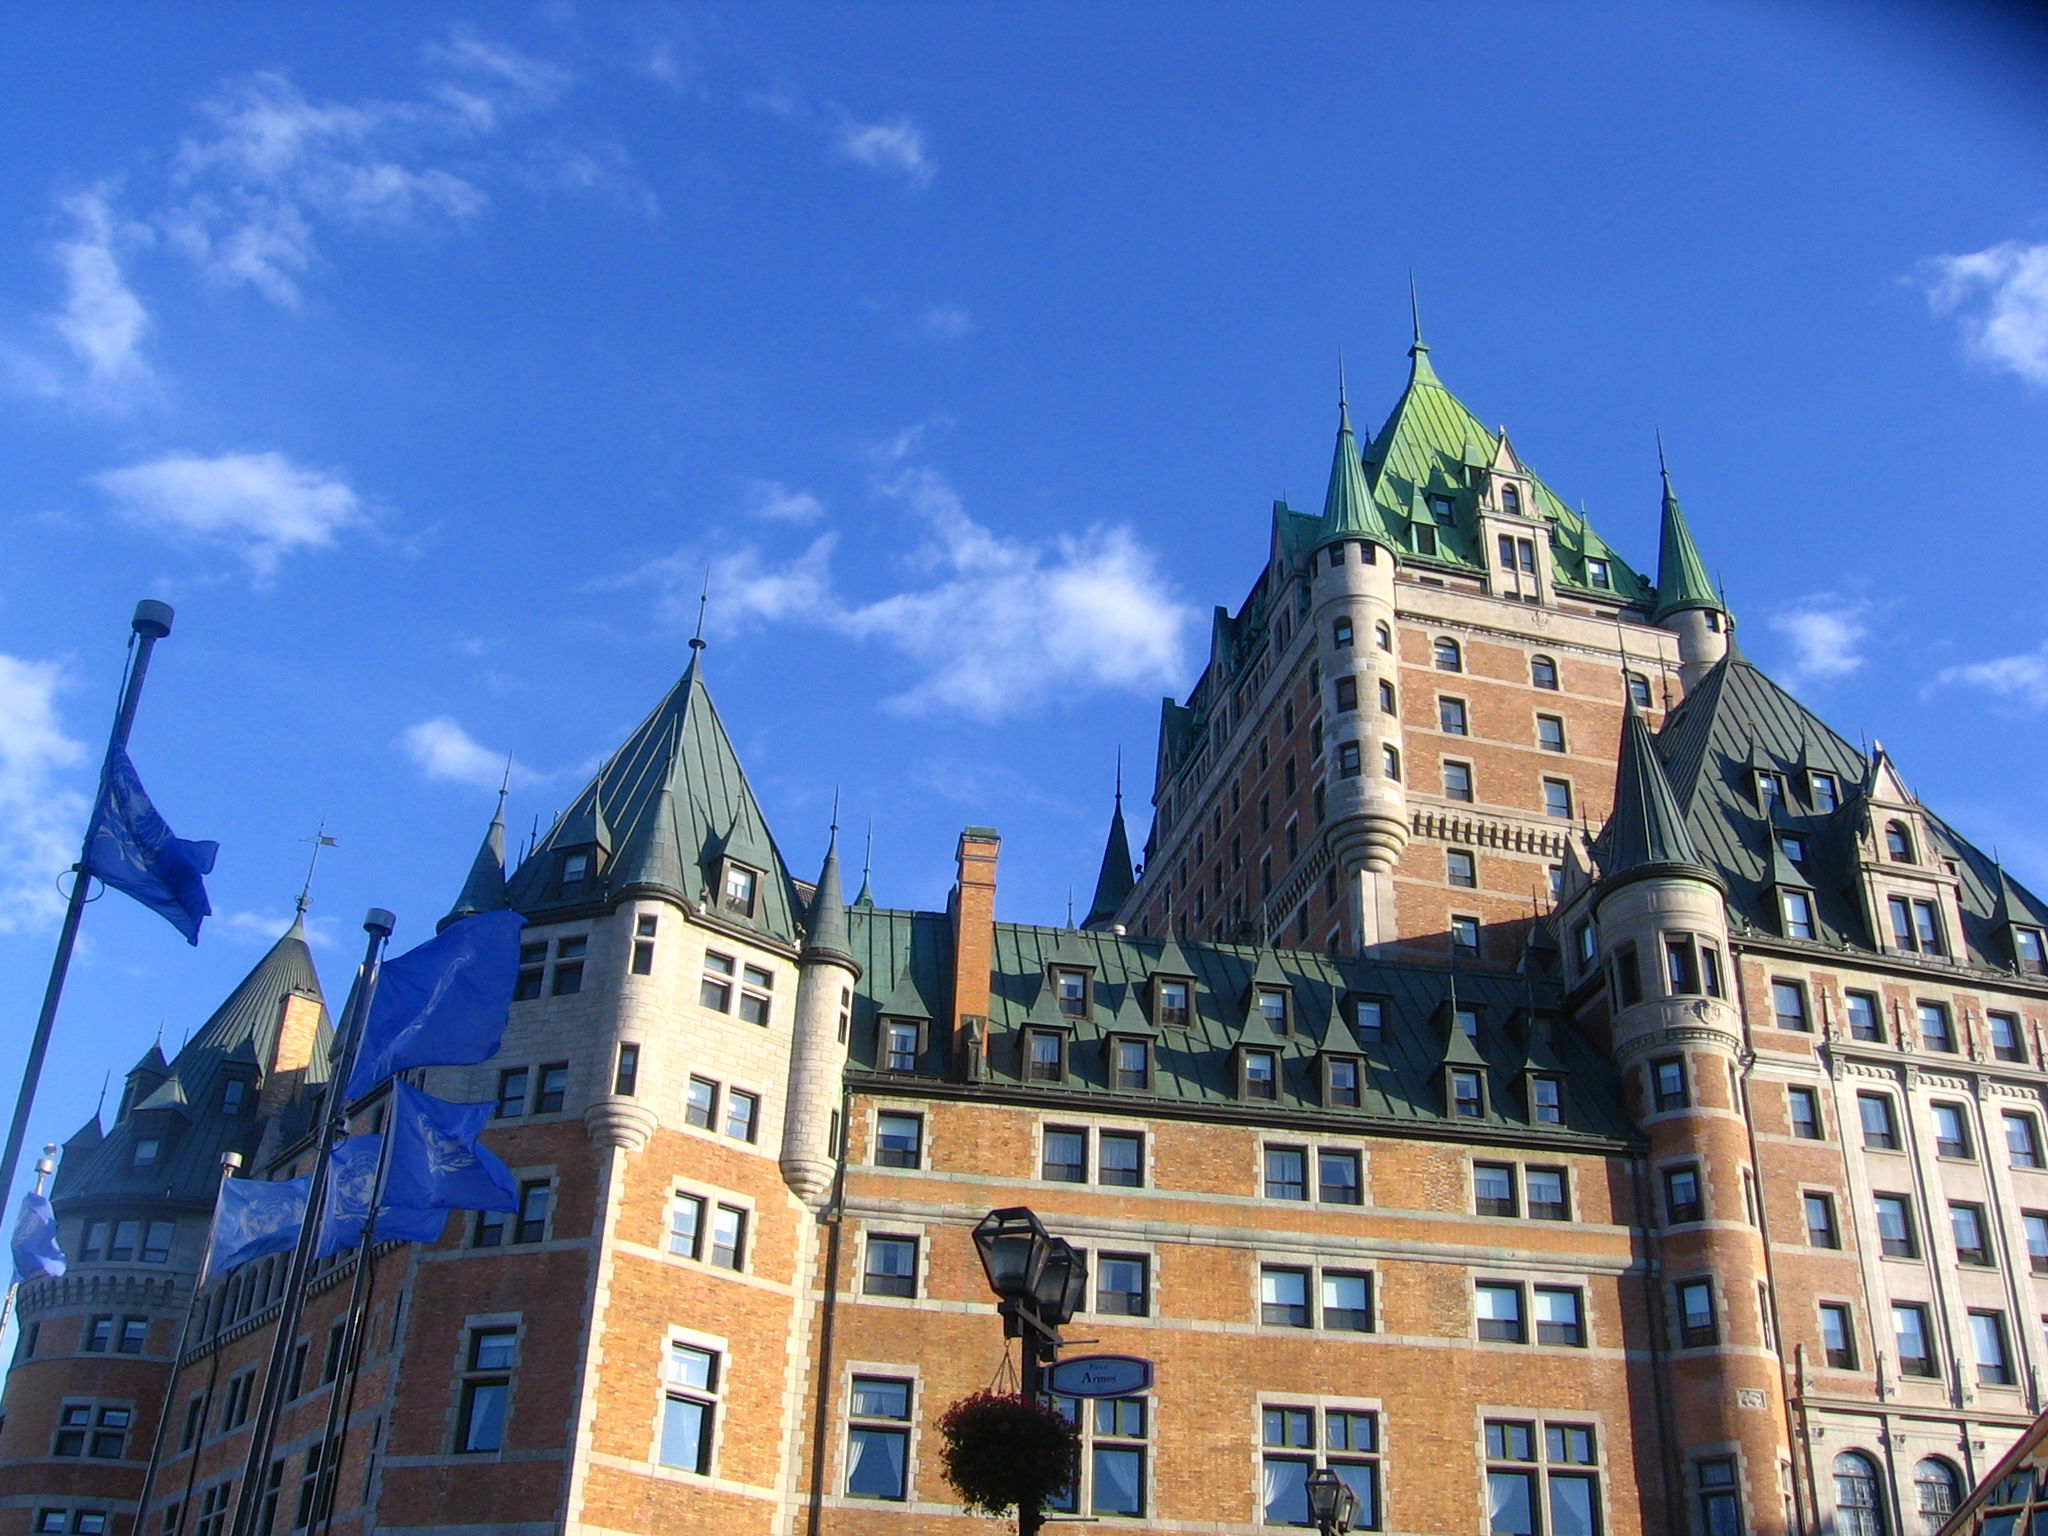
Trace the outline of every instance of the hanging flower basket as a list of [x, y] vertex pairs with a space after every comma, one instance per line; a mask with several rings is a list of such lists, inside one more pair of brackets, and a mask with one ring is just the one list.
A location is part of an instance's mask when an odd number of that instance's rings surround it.
[[1036, 1507], [1072, 1484], [1078, 1467], [1079, 1435], [1077, 1428], [1053, 1408], [1020, 1395], [980, 1392], [954, 1403], [939, 1420], [945, 1475], [971, 1511], [997, 1517], [1013, 1508]]

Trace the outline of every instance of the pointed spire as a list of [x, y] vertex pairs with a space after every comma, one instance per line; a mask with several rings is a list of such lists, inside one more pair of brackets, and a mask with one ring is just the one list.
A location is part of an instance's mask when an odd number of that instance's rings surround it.
[[508, 758], [506, 781], [499, 793], [497, 809], [477, 852], [454, 905], [437, 925], [437, 932], [464, 918], [481, 913], [503, 910], [508, 904], [506, 899], [504, 810], [509, 782], [510, 762]]
[[1631, 697], [1626, 707], [1613, 810], [1596, 850], [1603, 879], [1662, 868], [1683, 867], [1715, 880], [1697, 853], [1645, 722]]
[[1117, 752], [1113, 813], [1091, 905], [1083, 926], [1090, 929], [1104, 928], [1110, 925], [1134, 887], [1133, 864], [1121, 802], [1121, 748]]
[[1414, 273], [1411, 267], [1409, 278], [1411, 305], [1412, 341], [1409, 353], [1412, 362], [1411, 386], [1416, 383], [1440, 384], [1429, 359], [1429, 348], [1424, 339], [1419, 313], [1419, 301]]
[[1674, 491], [1660, 434], [1657, 439], [1662, 490], [1662, 507], [1656, 608], [1652, 619], [1658, 622], [1678, 611], [1701, 608], [1725, 611], [1725, 605], [1716, 593]]
[[812, 905], [807, 918], [802, 957], [804, 961], [821, 960], [837, 962], [849, 968], [858, 976], [860, 968], [853, 956], [846, 909], [843, 897], [837, 842], [838, 829], [835, 803], [835, 815]]
[[1316, 548], [1342, 540], [1370, 540], [1392, 551], [1396, 546], [1366, 485], [1358, 444], [1351, 423], [1340, 377], [1340, 423]]
[[873, 818], [871, 814], [867, 824], [861, 886], [853, 903], [855, 908], [871, 908], [875, 905], [871, 893], [872, 853], [873, 845]]

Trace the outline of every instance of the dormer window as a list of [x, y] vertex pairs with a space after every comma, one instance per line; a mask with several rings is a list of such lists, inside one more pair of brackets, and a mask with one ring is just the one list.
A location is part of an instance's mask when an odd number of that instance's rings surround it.
[[239, 1117], [247, 1106], [249, 1095], [249, 1082], [240, 1078], [231, 1078], [224, 1082], [220, 1106], [221, 1115], [227, 1117]]
[[1817, 937], [1812, 900], [1806, 892], [1794, 890], [1780, 891], [1781, 911], [1785, 936], [1810, 940]]
[[1244, 1050], [1241, 1054], [1241, 1098], [1260, 1100], [1276, 1100], [1278, 1096], [1278, 1058], [1275, 1052], [1267, 1050]]
[[1110, 1038], [1109, 1045], [1111, 1087], [1142, 1091], [1151, 1088], [1151, 1056], [1150, 1043], [1142, 1038], [1118, 1036]]
[[1947, 953], [1939, 913], [1933, 901], [1893, 896], [1888, 898], [1895, 947], [1908, 952], [1940, 956]]
[[1355, 1034], [1361, 1043], [1375, 1043], [1383, 1039], [1384, 1023], [1384, 1003], [1377, 999], [1360, 999], [1354, 1001], [1352, 1022]]
[[1609, 561], [1602, 559], [1588, 558], [1585, 563], [1587, 585], [1597, 590], [1612, 590], [1612, 585]]
[[574, 850], [564, 853], [562, 858], [560, 882], [561, 890], [564, 895], [575, 893], [590, 879], [593, 857], [589, 850]]
[[1521, 513], [1521, 500], [1519, 490], [1513, 485], [1503, 485], [1500, 494], [1503, 513], [1508, 516], [1520, 517]]
[[1288, 1031], [1289, 995], [1286, 989], [1274, 987], [1260, 987], [1255, 991], [1254, 1004], [1259, 1015], [1273, 1032], [1285, 1035]]
[[1438, 552], [1436, 529], [1428, 524], [1416, 524], [1410, 529], [1416, 554], [1433, 558]]
[[1024, 1032], [1025, 1075], [1028, 1081], [1060, 1082], [1065, 1080], [1065, 1035], [1060, 1031], [1044, 1029], [1029, 1029]]
[[2015, 927], [2013, 931], [2015, 950], [2021, 966], [2033, 969], [2041, 969], [2048, 965], [2048, 942], [2044, 942], [2043, 931], [2037, 928], [2025, 927]]
[[1544, 1075], [1530, 1075], [1527, 1080], [1528, 1109], [1531, 1120], [1539, 1124], [1561, 1125], [1564, 1119], [1562, 1105], [1562, 1084], [1560, 1078]]
[[1478, 1071], [1466, 1069], [1453, 1069], [1448, 1075], [1449, 1099], [1450, 1112], [1454, 1118], [1482, 1118], [1484, 1114], [1484, 1088], [1482, 1075]]
[[759, 872], [747, 866], [728, 860], [725, 865], [720, 891], [720, 906], [722, 910], [744, 917], [751, 917], [755, 914], [760, 878]]
[[1457, 1030], [1468, 1038], [1476, 1040], [1480, 1032], [1480, 1020], [1479, 1011], [1475, 1008], [1460, 1006], [1454, 1009], [1454, 1020]]
[[1905, 825], [1897, 820], [1886, 823], [1884, 836], [1887, 854], [1891, 861], [1907, 864], [1912, 864], [1916, 862], [1912, 837]]
[[1154, 1022], [1163, 1027], [1187, 1027], [1191, 1017], [1191, 984], [1186, 978], [1160, 977], [1154, 979], [1155, 999]]
[[131, 1171], [138, 1174], [152, 1172], [159, 1163], [162, 1147], [161, 1140], [157, 1138], [138, 1138], [133, 1145]]
[[1332, 1056], [1323, 1058], [1323, 1102], [1326, 1107], [1345, 1108], [1360, 1107], [1362, 1102], [1362, 1079], [1361, 1064], [1357, 1058], [1348, 1056]]
[[1785, 787], [1783, 775], [1769, 770], [1758, 770], [1755, 774], [1755, 792], [1760, 809], [1767, 814], [1775, 807], [1781, 807], [1785, 801]]
[[1433, 495], [1428, 498], [1428, 507], [1437, 524], [1444, 526], [1453, 526], [1456, 521], [1456, 503], [1452, 497], [1440, 495]]
[[883, 1068], [889, 1072], [912, 1073], [916, 1071], [922, 1044], [922, 1025], [916, 1020], [894, 1018], [883, 1021]]
[[1780, 832], [1777, 839], [1780, 850], [1786, 859], [1796, 864], [1803, 864], [1807, 855], [1807, 845], [1804, 837], [1793, 833]]
[[1809, 788], [1812, 807], [1817, 814], [1830, 814], [1839, 808], [1839, 786], [1835, 775], [1822, 772], [1810, 772], [1809, 777]]
[[1089, 976], [1086, 970], [1074, 968], [1055, 968], [1053, 977], [1058, 1010], [1064, 1017], [1079, 1018], [1087, 1015], [1089, 1003]]

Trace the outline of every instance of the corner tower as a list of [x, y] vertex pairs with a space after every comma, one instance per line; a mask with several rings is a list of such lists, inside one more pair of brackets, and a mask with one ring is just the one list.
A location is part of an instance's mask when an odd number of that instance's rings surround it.
[[1727, 652], [1734, 621], [1712, 586], [1672, 484], [1660, 439], [1659, 455], [1662, 496], [1658, 576], [1653, 622], [1678, 635], [1681, 685], [1687, 694]]

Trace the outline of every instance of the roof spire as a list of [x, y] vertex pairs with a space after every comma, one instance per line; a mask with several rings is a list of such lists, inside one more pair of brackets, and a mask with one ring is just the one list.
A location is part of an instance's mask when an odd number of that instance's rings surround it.
[[[504, 910], [507, 906], [505, 868], [505, 835], [504, 812], [507, 789], [501, 786], [496, 810], [454, 904], [437, 925], [437, 932], [464, 918], [485, 912]], [[506, 784], [508, 788], [510, 763], [508, 758]]]
[[871, 880], [873, 837], [873, 816], [869, 815], [867, 825], [861, 886], [853, 904], [857, 907], [870, 907], [874, 905], [871, 893]]
[[1647, 726], [1631, 694], [1625, 694], [1625, 713], [1612, 814], [1595, 848], [1602, 878], [1609, 879], [1628, 873], [1680, 866], [1718, 883], [1697, 852]]
[[837, 843], [837, 795], [835, 790], [834, 816], [825, 856], [806, 923], [802, 956], [803, 960], [830, 959], [851, 968], [857, 977], [861, 969], [853, 957], [846, 907], [843, 899]]
[[1411, 306], [1412, 339], [1411, 354], [1417, 351], [1426, 352], [1428, 349], [1423, 337], [1419, 314], [1419, 301], [1414, 270], [1411, 265], [1408, 272]]
[[335, 839], [325, 835], [324, 814], [317, 830], [312, 838], [305, 840], [313, 846], [301, 892], [297, 900], [294, 927], [302, 922], [311, 902], [310, 893], [318, 858], [322, 848], [339, 846]]
[[[1112, 818], [1091, 904], [1083, 926], [1091, 930], [1110, 926], [1135, 886], [1132, 857], [1121, 804], [1121, 747], [1117, 750], [1115, 788]], [[1070, 891], [1068, 927], [1072, 926], [1072, 904]]]
[[1360, 450], [1349, 420], [1340, 369], [1340, 422], [1316, 548], [1346, 540], [1368, 540], [1393, 551], [1396, 547], [1383, 518], [1366, 485]]
[[707, 644], [703, 637], [704, 622], [708, 605], [708, 594], [710, 575], [710, 567], [707, 563], [700, 592], [699, 610], [695, 630], [689, 644], [693, 653], [701, 652]]
[[1657, 439], [1662, 490], [1662, 508], [1656, 605], [1652, 620], [1659, 623], [1675, 612], [1691, 609], [1708, 609], [1726, 612], [1725, 603], [1716, 595], [1672, 485], [1660, 432]]

